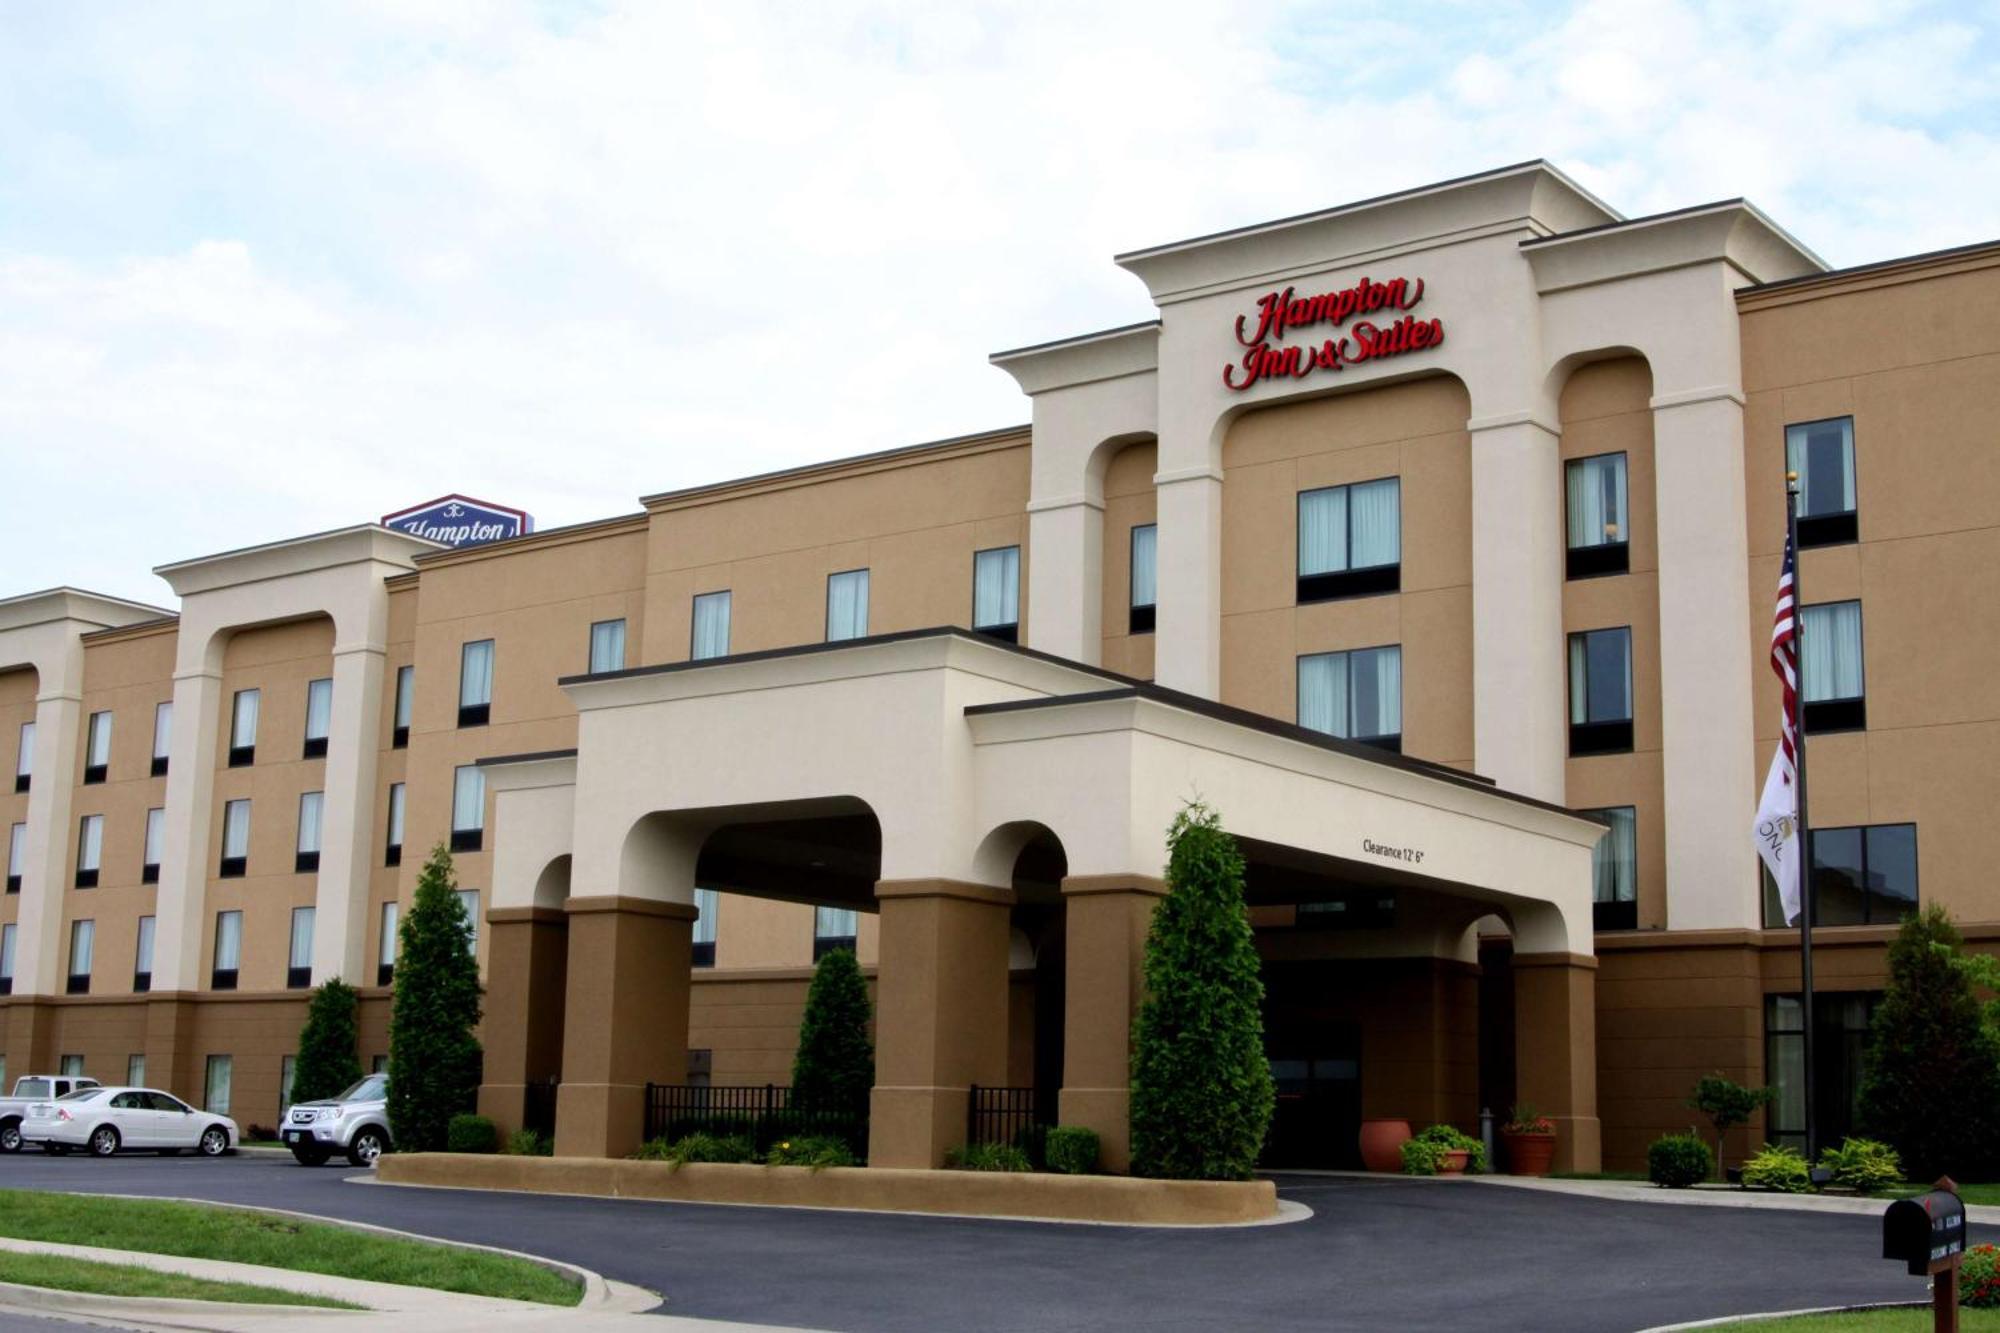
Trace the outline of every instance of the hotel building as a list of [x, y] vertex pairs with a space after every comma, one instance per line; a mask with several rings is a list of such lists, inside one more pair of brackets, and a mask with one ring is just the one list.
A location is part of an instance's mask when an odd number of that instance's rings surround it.
[[10, 859], [0, 921], [0, 1048], [8, 1075], [64, 1068], [158, 1085], [257, 1125], [277, 1123], [310, 985], [338, 975], [361, 987], [363, 1064], [385, 1059], [397, 923], [430, 847], [451, 845], [486, 987], [484, 1109], [508, 1128], [553, 1111], [560, 1152], [624, 1154], [642, 1137], [647, 1084], [785, 1082], [815, 954], [854, 946], [878, 1002], [871, 1160], [932, 1165], [966, 1135], [969, 1088], [1033, 1088], [1044, 1118], [1099, 1128], [1113, 1166], [1125, 1161], [1127, 1043], [1168, 821], [1186, 798], [1210, 801], [1244, 845], [1280, 1100], [1270, 1161], [1344, 1165], [1363, 1116], [1460, 1123], [1528, 1101], [1559, 1122], [1564, 1168], [1633, 1167], [1708, 1071], [1783, 1090], [1757, 1136], [1800, 1132], [1798, 934], [1781, 928], [1749, 834], [1779, 715], [1767, 647], [1789, 468], [1801, 473], [1806, 715], [1816, 841], [1823, 1126], [1841, 1131], [1895, 921], [1916, 902], [1944, 903], [1976, 942], [2000, 941], [2000, 896], [1978, 855], [2000, 774], [1995, 580], [2000, 578], [2000, 243], [1834, 270], [1741, 199], [1629, 220], [1540, 161], [1118, 257], [1158, 308], [1150, 322], [994, 355], [1030, 399], [1033, 424], [643, 498], [636, 513], [457, 550], [372, 524], [162, 565], [177, 613], [66, 588], [0, 600], [0, 826]]

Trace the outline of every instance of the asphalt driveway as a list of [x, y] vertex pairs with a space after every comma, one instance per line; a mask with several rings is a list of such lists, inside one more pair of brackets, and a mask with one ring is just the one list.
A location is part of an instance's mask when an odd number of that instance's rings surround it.
[[0, 1186], [189, 1197], [287, 1208], [550, 1255], [662, 1292], [673, 1314], [865, 1333], [1011, 1330], [1424, 1329], [1621, 1330], [1761, 1310], [1923, 1298], [1924, 1284], [1879, 1258], [1879, 1223], [1874, 1217], [1635, 1204], [1455, 1182], [1279, 1176], [1281, 1194], [1315, 1210], [1308, 1222], [1228, 1230], [1161, 1230], [422, 1190], [366, 1184], [369, 1173], [333, 1167], [302, 1168], [281, 1157], [57, 1159], [28, 1153], [0, 1159]]

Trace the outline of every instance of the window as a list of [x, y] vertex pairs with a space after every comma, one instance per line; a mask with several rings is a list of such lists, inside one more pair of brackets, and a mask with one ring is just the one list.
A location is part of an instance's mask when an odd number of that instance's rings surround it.
[[407, 748], [413, 710], [414, 667], [409, 664], [397, 668], [392, 719], [392, 748]]
[[17, 927], [13, 922], [0, 925], [0, 995], [11, 994], [15, 970]]
[[814, 957], [816, 961], [834, 949], [855, 950], [859, 915], [853, 910], [821, 906], [815, 908], [815, 922]]
[[715, 962], [719, 901], [717, 890], [697, 888], [694, 894], [694, 904], [697, 910], [697, 916], [692, 929], [692, 964], [697, 967], [712, 967]]
[[240, 965], [242, 933], [242, 914], [240, 910], [217, 912], [211, 988], [219, 991], [236, 989]]
[[[1918, 856], [1917, 825], [1910, 823], [1813, 829], [1810, 833], [1814, 924], [1821, 927], [1851, 925], [1895, 925], [1915, 910], [1918, 902]], [[1762, 876], [1764, 891], [1764, 920], [1767, 929], [1786, 928], [1775, 882], [1766, 869]]]
[[830, 642], [865, 637], [868, 632], [869, 572], [866, 568], [829, 575], [827, 586], [826, 640]]
[[1387, 646], [1302, 656], [1298, 659], [1297, 712], [1299, 726], [1339, 737], [1363, 742], [1401, 753], [1400, 646]]
[[1604, 818], [1611, 826], [1593, 850], [1594, 926], [1597, 930], [1636, 930], [1636, 811], [1634, 807], [1614, 807], [1581, 811]]
[[59, 1057], [59, 1075], [64, 1077], [77, 1078], [85, 1076], [85, 1056], [79, 1052], [71, 1054], [64, 1054]]
[[[1860, 1088], [1866, 1069], [1866, 1052], [1872, 1015], [1881, 998], [1880, 992], [1816, 992], [1814, 998], [1816, 1123], [1822, 1143], [1837, 1143], [1857, 1128]], [[1766, 1079], [1778, 1094], [1766, 1111], [1766, 1140], [1804, 1149], [1803, 1010], [1798, 993], [1765, 995]]]
[[386, 1054], [376, 1054], [371, 1059], [370, 1072], [376, 1074], [386, 1073], [388, 1064], [388, 1058]]
[[1153, 524], [1135, 525], [1131, 530], [1128, 631], [1133, 634], [1154, 632], [1156, 619], [1157, 581], [1157, 526]]
[[294, 907], [291, 914], [291, 927], [288, 957], [287, 988], [302, 989], [311, 986], [313, 941], [316, 913], [314, 906]]
[[1803, 727], [1808, 733], [1863, 729], [1866, 725], [1861, 602], [1847, 601], [1802, 607], [1800, 616], [1801, 688], [1800, 701]]
[[302, 758], [325, 757], [327, 750], [333, 700], [333, 681], [329, 678], [311, 680], [308, 684], [306, 718]]
[[164, 808], [152, 808], [147, 811], [141, 878], [142, 884], [154, 884], [158, 882], [164, 839]]
[[219, 871], [220, 877], [241, 877], [247, 873], [247, 857], [250, 833], [251, 802], [247, 799], [227, 801], [224, 808], [223, 845]]
[[77, 888], [92, 888], [98, 885], [101, 862], [104, 816], [100, 814], [84, 815], [80, 821], [75, 881]]
[[1798, 543], [1801, 548], [1853, 542], [1858, 539], [1852, 417], [1844, 417], [1791, 425], [1786, 428], [1786, 470], [1798, 473]]
[[589, 670], [592, 674], [622, 670], [625, 665], [626, 635], [626, 621], [622, 619], [594, 622], [590, 627]]
[[24, 868], [27, 825], [23, 822], [11, 825], [9, 837], [7, 869], [5, 883], [5, 893], [16, 894], [20, 892]]
[[404, 835], [406, 790], [405, 784], [399, 782], [390, 785], [387, 821], [387, 834], [384, 865], [392, 868], [401, 864]]
[[1567, 551], [1566, 574], [1571, 579], [1628, 572], [1629, 566], [1629, 532], [1626, 454], [1616, 453], [1568, 461], [1566, 468]]
[[146, 1081], [146, 1058], [143, 1053], [128, 1055], [127, 1070], [127, 1084], [133, 1086], [143, 1086]]
[[475, 764], [455, 768], [453, 791], [453, 817], [450, 847], [453, 852], [480, 850], [483, 844], [485, 781], [483, 773]]
[[1018, 641], [1019, 607], [1020, 547], [1011, 546], [975, 552], [974, 565], [973, 629], [1010, 643]]
[[29, 721], [21, 724], [18, 736], [16, 771], [14, 790], [17, 794], [30, 790], [33, 765], [36, 723]]
[[488, 639], [464, 643], [462, 648], [458, 727], [483, 726], [489, 722], [493, 680], [494, 641]]
[[94, 950], [94, 920], [73, 920], [70, 938], [66, 994], [89, 994]]
[[1629, 627], [1624, 627], [1569, 634], [1570, 755], [1577, 756], [1630, 751], [1633, 745], [1632, 671]]
[[468, 931], [468, 952], [476, 953], [479, 926], [480, 910], [479, 890], [473, 889], [457, 889], [454, 893], [465, 915]]
[[170, 700], [156, 704], [151, 756], [150, 775], [158, 777], [167, 774], [169, 766], [173, 705]]
[[135, 993], [149, 992], [153, 968], [156, 925], [156, 917], [149, 915], [138, 919], [133, 988]]
[[399, 904], [394, 900], [383, 904], [381, 910], [380, 936], [378, 946], [378, 964], [377, 985], [383, 986], [392, 985], [398, 949]]
[[1391, 478], [1301, 492], [1298, 496], [1296, 601], [1302, 603], [1391, 592], [1400, 589], [1400, 478]]
[[214, 1114], [227, 1116], [230, 1112], [231, 1090], [233, 1067], [232, 1057], [228, 1055], [209, 1055], [206, 1059], [206, 1067], [204, 1085], [204, 1110]]
[[227, 763], [230, 768], [251, 765], [254, 760], [260, 701], [260, 691], [255, 689], [236, 691], [233, 702], [230, 747]]
[[297, 1056], [288, 1054], [281, 1057], [281, 1069], [279, 1099], [279, 1118], [282, 1119], [292, 1103], [292, 1094]]
[[321, 791], [302, 792], [300, 799], [295, 859], [295, 873], [315, 872], [319, 869], [321, 848], [321, 831], [324, 796]]
[[85, 763], [83, 780], [85, 785], [100, 784], [107, 780], [112, 736], [113, 713], [107, 710], [91, 713], [88, 718]]
[[725, 590], [697, 595], [693, 600], [691, 658], [697, 660], [725, 656], [730, 652], [731, 593]]

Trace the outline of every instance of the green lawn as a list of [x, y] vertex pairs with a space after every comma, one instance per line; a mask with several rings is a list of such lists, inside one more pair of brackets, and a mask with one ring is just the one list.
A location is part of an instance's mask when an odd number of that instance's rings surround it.
[[[1715, 1326], [1707, 1333], [1928, 1333], [1933, 1327], [1933, 1314], [1927, 1306], [1921, 1309], [1905, 1309], [1806, 1316], [1790, 1319], [1741, 1322]], [[1961, 1329], [1968, 1333], [1995, 1333], [2000, 1330], [2000, 1309], [1961, 1309]]]
[[286, 1305], [355, 1310], [367, 1308], [334, 1299], [235, 1282], [219, 1281], [55, 1255], [0, 1251], [0, 1282], [72, 1292], [159, 1299], [186, 1299], [224, 1302]]
[[300, 1271], [567, 1306], [579, 1303], [582, 1289], [555, 1272], [522, 1259], [231, 1208], [35, 1191], [0, 1190], [0, 1236], [249, 1263]]

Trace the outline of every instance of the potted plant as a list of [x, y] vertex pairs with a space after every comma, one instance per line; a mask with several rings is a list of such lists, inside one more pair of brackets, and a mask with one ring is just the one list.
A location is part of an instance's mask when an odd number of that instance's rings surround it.
[[1482, 1171], [1486, 1168], [1482, 1144], [1448, 1124], [1432, 1125], [1402, 1145], [1399, 1151], [1403, 1173], [1415, 1175], [1459, 1175], [1469, 1170]]
[[1359, 1133], [1359, 1149], [1365, 1168], [1371, 1172], [1394, 1173], [1403, 1170], [1402, 1145], [1414, 1136], [1410, 1123], [1404, 1118], [1363, 1119]]
[[1552, 1119], [1539, 1113], [1532, 1106], [1520, 1105], [1515, 1107], [1501, 1133], [1512, 1174], [1535, 1177], [1548, 1175], [1556, 1145], [1556, 1126]]

